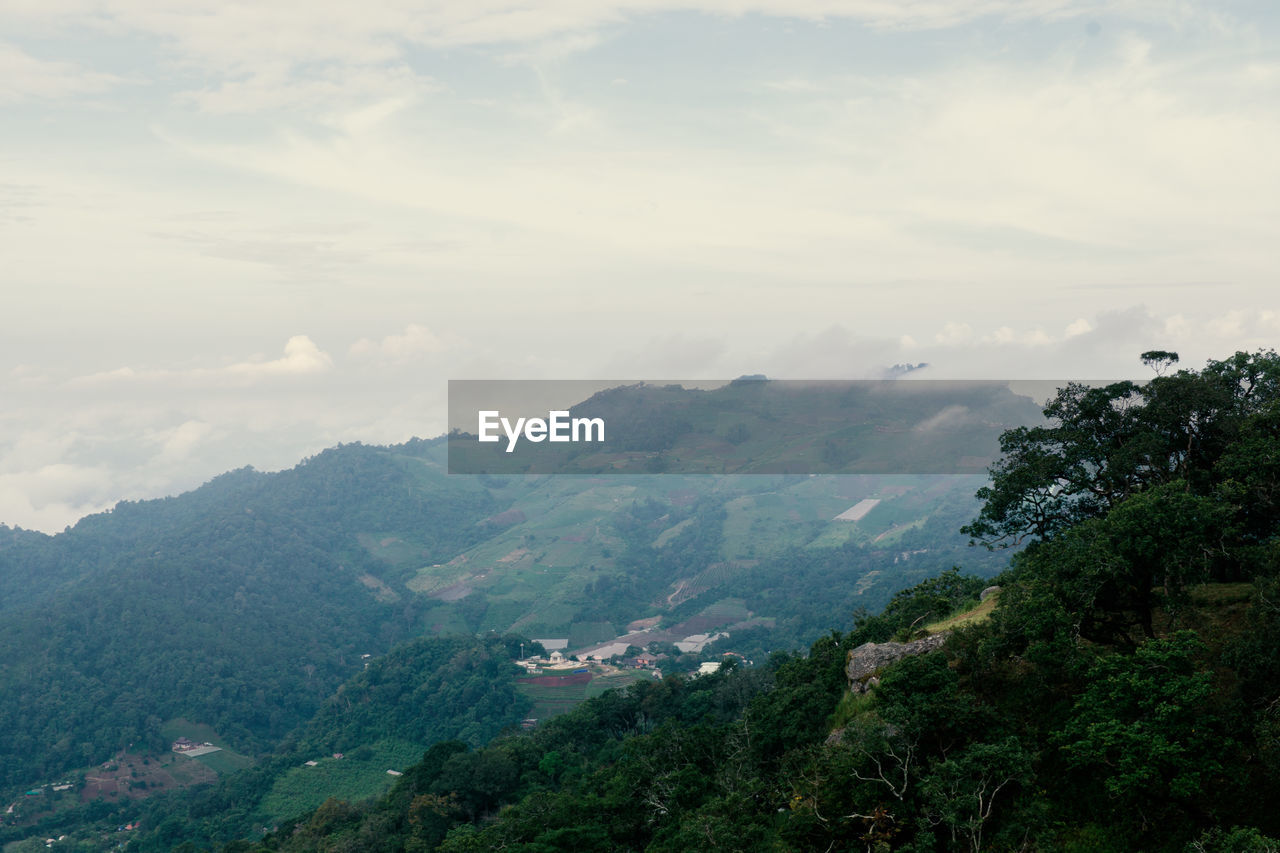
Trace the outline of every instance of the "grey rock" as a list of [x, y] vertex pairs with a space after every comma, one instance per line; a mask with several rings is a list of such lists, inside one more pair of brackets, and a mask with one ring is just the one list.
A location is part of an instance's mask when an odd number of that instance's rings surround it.
[[980, 594], [980, 601], [984, 601], [992, 595], [997, 594], [1001, 591], [1001, 587], [997, 585], [993, 585], [982, 590]]
[[854, 649], [849, 653], [846, 671], [851, 691], [855, 693], [863, 693], [880, 682], [875, 674], [879, 669], [904, 657], [921, 654], [940, 648], [945, 642], [949, 632], [943, 632], [906, 643], [887, 642], [883, 643], [866, 643]]

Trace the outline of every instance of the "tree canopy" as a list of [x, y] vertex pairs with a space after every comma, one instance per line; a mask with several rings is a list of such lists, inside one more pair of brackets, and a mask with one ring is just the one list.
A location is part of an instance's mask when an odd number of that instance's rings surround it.
[[[996, 548], [1043, 540], [1086, 519], [1102, 517], [1125, 500], [1148, 489], [1172, 484], [1192, 495], [1211, 496], [1236, 475], [1245, 478], [1234, 487], [1271, 492], [1276, 484], [1274, 462], [1267, 471], [1245, 471], [1240, 465], [1238, 440], [1249, 437], [1274, 438], [1280, 403], [1280, 357], [1273, 351], [1261, 351], [1210, 362], [1202, 371], [1182, 370], [1141, 383], [1127, 380], [1096, 387], [1074, 382], [1060, 389], [1044, 410], [1048, 425], [1008, 430], [1001, 438], [1002, 459], [991, 470], [991, 484], [977, 493], [984, 505], [978, 518], [963, 529], [975, 540]], [[1177, 354], [1154, 351], [1143, 356], [1148, 363], [1174, 364]], [[1263, 528], [1276, 519], [1273, 515], [1261, 520]]]

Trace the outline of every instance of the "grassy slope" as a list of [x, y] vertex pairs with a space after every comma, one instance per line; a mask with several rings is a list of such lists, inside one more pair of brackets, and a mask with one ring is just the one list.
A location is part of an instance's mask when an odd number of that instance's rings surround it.
[[[455, 604], [471, 595], [483, 595], [489, 605], [481, 630], [515, 630], [535, 636], [569, 636], [580, 604], [571, 603], [596, 579], [618, 572], [623, 544], [614, 529], [615, 518], [636, 503], [650, 500], [675, 508], [701, 495], [724, 500], [726, 516], [723, 527], [722, 564], [698, 580], [731, 590], [735, 571], [792, 547], [833, 548], [851, 541], [890, 549], [905, 531], [918, 528], [942, 507], [969, 501], [979, 482], [972, 478], [841, 476], [785, 479], [776, 477], [596, 477], [509, 478], [494, 492], [500, 505], [519, 512], [518, 522], [497, 528], [483, 541], [444, 562], [424, 566], [409, 542], [413, 531], [366, 532], [361, 538], [371, 552], [410, 573], [402, 589], [437, 601], [429, 621], [441, 632], [459, 630]], [[833, 521], [834, 516], [866, 497], [879, 497], [883, 502], [859, 522]], [[655, 528], [653, 546], [665, 548], [691, 525], [689, 519]], [[637, 602], [636, 618], [661, 613], [660, 602]]]

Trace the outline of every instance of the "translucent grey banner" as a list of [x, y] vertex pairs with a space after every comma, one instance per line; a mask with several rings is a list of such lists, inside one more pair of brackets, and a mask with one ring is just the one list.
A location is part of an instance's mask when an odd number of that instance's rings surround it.
[[983, 474], [999, 455], [999, 437], [1006, 429], [1043, 423], [1042, 405], [1065, 382], [1014, 380], [910, 380], [802, 381], [747, 377], [723, 382], [631, 382], [520, 380], [450, 380], [449, 389], [448, 471], [460, 474], [943, 474]]

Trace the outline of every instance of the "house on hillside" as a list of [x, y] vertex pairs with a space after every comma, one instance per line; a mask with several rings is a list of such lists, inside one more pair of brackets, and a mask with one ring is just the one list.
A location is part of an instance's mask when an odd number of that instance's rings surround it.
[[173, 752], [183, 753], [203, 748], [208, 751], [213, 745], [209, 742], [197, 743], [185, 737], [180, 737], [174, 741], [171, 748]]

